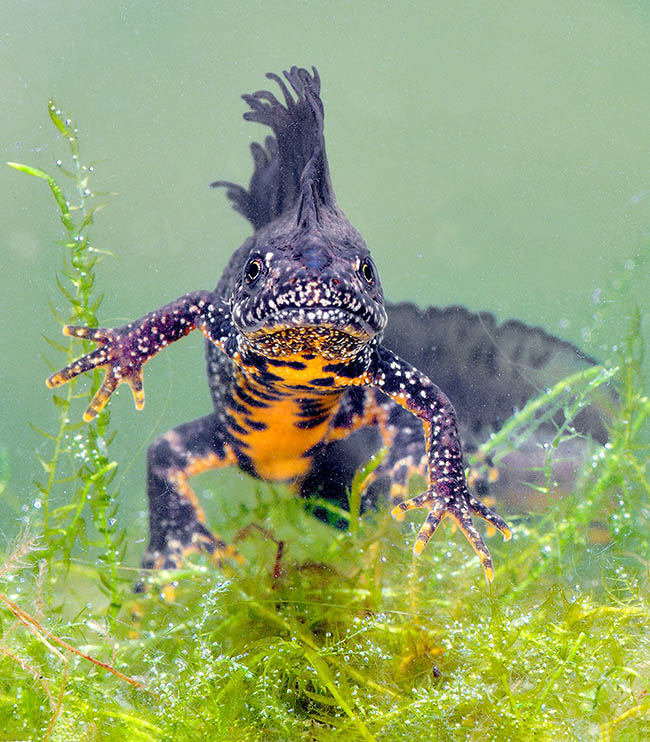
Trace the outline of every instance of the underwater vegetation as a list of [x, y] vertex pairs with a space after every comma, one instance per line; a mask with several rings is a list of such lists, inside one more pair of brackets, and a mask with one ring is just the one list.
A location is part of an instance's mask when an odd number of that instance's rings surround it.
[[[361, 514], [361, 492], [375, 460], [356, 475], [347, 511], [322, 500], [303, 503], [283, 488], [260, 484], [254, 495], [233, 496], [220, 513], [219, 531], [247, 558], [244, 566], [216, 571], [204, 555], [178, 571], [153, 573], [146, 596], [132, 592], [139, 572], [124, 562], [128, 542], [135, 537], [133, 525], [121, 520], [110, 444], [116, 434], [106, 408], [90, 424], [79, 423], [70, 406], [87, 404], [102, 381], [98, 371], [88, 392], [74, 382], [51, 395], [59, 417], [53, 430], [33, 426], [48, 445], [33, 459], [39, 508], [15, 543], [6, 546], [0, 577], [0, 738], [10, 740], [405, 740], [643, 740], [650, 729], [650, 471], [650, 402], [642, 369], [644, 346], [640, 311], [632, 309], [610, 363], [561, 381], [517, 413], [480, 451], [498, 461], [540, 422], [562, 409], [568, 420], [606, 381], [616, 386], [620, 402], [609, 422], [609, 444], [594, 449], [572, 492], [555, 497], [550, 465], [537, 495], [548, 502], [539, 512], [509, 514], [514, 536], [506, 545], [490, 538], [496, 580], [487, 586], [474, 560], [467, 561], [463, 536], [443, 526], [435, 546], [415, 560], [404, 544], [404, 526], [392, 520], [388, 507]], [[50, 101], [49, 116], [70, 151], [56, 178], [28, 165], [10, 163], [12, 167], [48, 183], [62, 223], [62, 267], [57, 284], [69, 308], [67, 317], [52, 309], [59, 323], [96, 326], [102, 253], [92, 244], [93, 219], [109, 195], [92, 190], [93, 170], [82, 162], [75, 126]], [[73, 360], [72, 342], [44, 338], [50, 371]], [[315, 508], [327, 510], [333, 521], [347, 521], [348, 529], [336, 530], [311, 515]], [[568, 427], [559, 428], [547, 451], [549, 463], [554, 448], [575, 433]], [[418, 519], [408, 519], [414, 541]]]

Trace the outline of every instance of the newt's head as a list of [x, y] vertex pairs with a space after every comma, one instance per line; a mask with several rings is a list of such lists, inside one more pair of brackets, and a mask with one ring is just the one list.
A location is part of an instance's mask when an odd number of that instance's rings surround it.
[[280, 76], [268, 74], [279, 85], [284, 97], [284, 105], [268, 90], [242, 96], [252, 109], [243, 117], [270, 126], [276, 137], [267, 137], [264, 147], [256, 143], [251, 146], [255, 167], [248, 190], [229, 182], [218, 181], [212, 186], [225, 186], [234, 207], [252, 223], [256, 231], [235, 254], [229, 268], [235, 272], [231, 302], [233, 322], [250, 342], [263, 349], [266, 355], [283, 355], [312, 351], [333, 358], [350, 358], [385, 328], [386, 314], [378, 273], [364, 241], [337, 206], [330, 179], [323, 134], [323, 110], [318, 73], [295, 68], [283, 74], [297, 95], [295, 100]]
[[272, 355], [303, 351], [308, 352], [313, 341], [318, 341], [311, 349], [323, 354], [323, 342], [335, 357], [333, 344], [346, 353], [342, 357], [355, 354], [359, 348], [384, 330], [386, 319], [383, 297], [376, 268], [368, 250], [361, 240], [353, 241], [348, 237], [315, 228], [306, 230], [297, 229], [290, 233], [254, 241], [242, 266], [234, 287], [231, 303], [233, 322], [245, 336], [256, 344], [263, 343], [268, 352], [274, 350], [268, 343], [282, 341], [283, 348], [278, 348]]

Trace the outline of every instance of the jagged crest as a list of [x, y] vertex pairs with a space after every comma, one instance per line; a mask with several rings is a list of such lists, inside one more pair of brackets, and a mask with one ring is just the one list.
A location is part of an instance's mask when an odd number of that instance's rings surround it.
[[225, 187], [234, 209], [248, 219], [256, 230], [297, 207], [297, 226], [306, 226], [318, 220], [321, 208], [336, 210], [336, 202], [330, 179], [324, 140], [324, 110], [320, 95], [320, 80], [317, 70], [312, 67], [313, 74], [296, 66], [282, 73], [293, 90], [296, 98], [279, 75], [268, 73], [266, 77], [277, 82], [284, 98], [283, 104], [269, 91], [264, 90], [241, 96], [252, 109], [244, 114], [244, 119], [264, 124], [272, 129], [274, 136], [266, 137], [264, 145], [254, 142], [251, 146], [254, 168], [248, 189], [234, 183], [220, 180], [212, 183], [212, 187]]

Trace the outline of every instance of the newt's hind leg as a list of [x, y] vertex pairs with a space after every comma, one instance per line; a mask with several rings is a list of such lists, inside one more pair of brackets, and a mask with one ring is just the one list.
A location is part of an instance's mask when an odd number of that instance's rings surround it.
[[238, 558], [236, 551], [207, 528], [203, 511], [188, 481], [189, 477], [207, 470], [236, 464], [236, 457], [216, 419], [216, 415], [212, 414], [180, 426], [159, 437], [149, 448], [147, 457], [148, 469], [147, 484], [150, 515], [150, 543], [142, 562], [143, 568], [178, 568], [186, 554], [203, 550], [210, 554], [219, 564], [224, 557]]

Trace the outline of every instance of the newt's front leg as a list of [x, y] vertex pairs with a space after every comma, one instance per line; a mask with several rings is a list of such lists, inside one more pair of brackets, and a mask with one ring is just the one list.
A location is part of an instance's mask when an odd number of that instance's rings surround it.
[[232, 324], [228, 305], [209, 291], [196, 291], [183, 296], [157, 310], [121, 327], [115, 328], [94, 328], [66, 325], [63, 329], [64, 334], [94, 341], [99, 347], [49, 377], [46, 382], [49, 387], [56, 387], [85, 372], [100, 367], [106, 367], [105, 379], [84, 414], [84, 419], [89, 422], [103, 409], [114, 390], [122, 383], [128, 383], [133, 392], [136, 408], [141, 410], [144, 405], [143, 365], [164, 347], [184, 336], [194, 329], [200, 329], [206, 337], [221, 348], [230, 358], [234, 354], [236, 345], [236, 332]]
[[426, 376], [383, 346], [377, 346], [368, 373], [368, 382], [423, 421], [428, 463], [427, 464], [428, 489], [421, 494], [396, 506], [392, 512], [395, 517], [401, 517], [405, 511], [426, 506], [429, 512], [420, 530], [414, 546], [414, 554], [420, 554], [442, 520], [448, 516], [459, 526], [478, 555], [488, 581], [492, 581], [494, 574], [490, 554], [479, 532], [473, 524], [471, 516], [476, 514], [502, 532], [506, 540], [512, 535], [505, 521], [469, 492], [464, 472], [462, 450], [458, 433], [454, 408], [442, 391]]
[[[208, 529], [203, 512], [188, 482], [190, 477], [208, 469], [229, 466], [236, 463], [236, 455], [230, 444], [222, 422], [213, 414], [180, 426], [157, 439], [148, 451], [148, 493], [150, 508], [150, 543], [143, 560], [144, 568], [177, 568], [187, 553], [203, 550], [219, 563], [224, 558], [239, 559], [236, 551]], [[84, 419], [89, 422], [103, 409], [114, 390], [122, 383], [128, 383], [133, 391], [136, 406], [139, 410], [144, 406], [143, 365], [164, 347], [197, 329], [231, 358], [236, 356], [237, 334], [231, 320], [229, 306], [209, 291], [196, 291], [183, 296], [157, 310], [121, 327], [112, 329], [64, 326], [64, 334], [98, 342], [99, 347], [51, 376], [46, 382], [51, 388], [64, 383], [80, 374], [98, 367], [107, 367], [104, 381], [84, 414]]]

